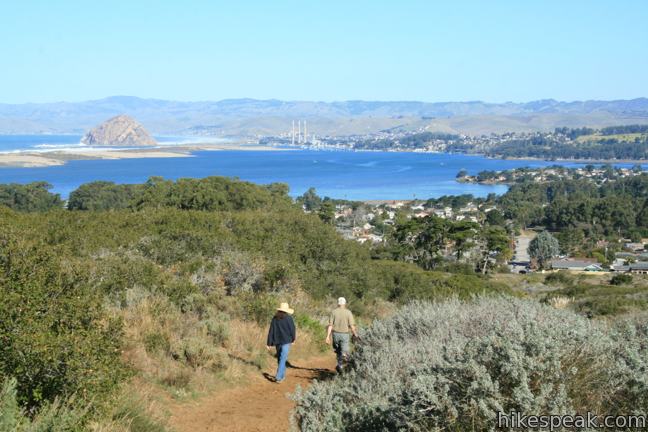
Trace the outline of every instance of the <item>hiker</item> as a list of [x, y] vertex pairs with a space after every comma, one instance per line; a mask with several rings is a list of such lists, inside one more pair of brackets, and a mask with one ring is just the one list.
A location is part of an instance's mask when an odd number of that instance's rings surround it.
[[350, 353], [350, 333], [357, 339], [356, 327], [352, 312], [346, 306], [346, 300], [343, 296], [338, 299], [338, 307], [331, 312], [327, 329], [326, 343], [330, 345], [332, 336], [333, 348], [337, 357], [337, 362], [336, 371], [341, 374], [344, 363], [347, 361]]
[[294, 310], [289, 307], [288, 303], [281, 303], [277, 309], [276, 313], [271, 322], [267, 339], [267, 349], [270, 350], [273, 345], [276, 349], [278, 362], [278, 366], [275, 378], [275, 383], [280, 383], [285, 379], [286, 365], [291, 344], [295, 342], [296, 338], [296, 330], [292, 315]]

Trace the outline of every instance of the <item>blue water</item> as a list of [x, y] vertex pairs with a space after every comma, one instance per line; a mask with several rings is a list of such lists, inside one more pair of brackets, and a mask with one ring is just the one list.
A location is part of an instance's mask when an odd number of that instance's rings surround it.
[[[81, 160], [71, 161], [61, 166], [37, 168], [0, 168], [0, 183], [26, 183], [34, 181], [46, 181], [53, 185], [53, 190], [65, 197], [81, 184], [99, 179], [121, 183], [141, 183], [151, 176], [160, 176], [170, 179], [185, 177], [199, 178], [213, 175], [235, 177], [261, 184], [283, 182], [289, 184], [292, 196], [300, 195], [310, 187], [315, 187], [320, 195], [354, 200], [426, 198], [469, 193], [479, 196], [485, 196], [490, 193], [503, 194], [508, 188], [504, 185], [482, 185], [457, 183], [454, 178], [459, 170], [466, 169], [471, 175], [483, 170], [500, 170], [526, 166], [537, 167], [555, 165], [557, 163], [533, 160], [508, 160], [488, 159], [481, 156], [435, 153], [359, 152], [292, 150], [288, 151], [196, 151], [193, 157], [108, 160]], [[565, 166], [576, 166], [576, 163], [559, 163]], [[52, 137], [41, 137], [43, 141]]]

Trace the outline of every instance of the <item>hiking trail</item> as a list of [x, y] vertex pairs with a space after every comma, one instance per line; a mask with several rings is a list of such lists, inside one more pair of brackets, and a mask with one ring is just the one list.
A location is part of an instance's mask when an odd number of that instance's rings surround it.
[[335, 359], [334, 355], [328, 354], [299, 360], [288, 360], [291, 366], [287, 370], [286, 380], [279, 384], [269, 381], [264, 375], [274, 375], [273, 365], [265, 368], [265, 373], [260, 372], [254, 376], [244, 385], [220, 391], [211, 395], [207, 395], [195, 401], [175, 403], [170, 409], [169, 425], [177, 432], [216, 432], [220, 431], [239, 432], [289, 431], [290, 425], [289, 414], [295, 404], [287, 397], [289, 393], [293, 393], [299, 384], [303, 388], [308, 387], [313, 379], [323, 380], [334, 376]]

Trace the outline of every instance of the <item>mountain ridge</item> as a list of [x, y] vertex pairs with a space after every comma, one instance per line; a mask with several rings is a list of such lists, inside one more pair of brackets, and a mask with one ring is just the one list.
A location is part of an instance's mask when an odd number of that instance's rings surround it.
[[136, 118], [150, 131], [158, 134], [191, 133], [195, 130], [209, 131], [215, 135], [257, 135], [287, 133], [291, 127], [292, 120], [307, 120], [313, 127], [313, 132], [324, 134], [373, 132], [396, 127], [433, 128], [445, 129], [468, 134], [493, 131], [520, 130], [548, 130], [560, 126], [604, 126], [617, 124], [648, 123], [648, 97], [612, 100], [558, 101], [552, 98], [519, 103], [515, 102], [494, 103], [481, 101], [446, 102], [398, 101], [371, 101], [355, 100], [326, 102], [320, 101], [240, 98], [215, 101], [180, 101], [119, 95], [89, 101], [12, 104], [0, 104], [0, 133], [81, 133], [108, 118], [123, 114]]

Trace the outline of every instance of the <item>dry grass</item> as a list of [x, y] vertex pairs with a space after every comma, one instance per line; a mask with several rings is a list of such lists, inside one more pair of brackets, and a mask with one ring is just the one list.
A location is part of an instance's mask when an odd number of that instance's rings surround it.
[[[265, 369], [274, 363], [274, 352], [268, 352], [266, 345], [267, 327], [256, 322], [236, 317], [237, 312], [236, 296], [220, 300], [222, 306], [218, 308], [213, 304], [219, 301], [206, 302], [207, 306], [202, 305], [196, 310], [182, 311], [166, 297], [133, 290], [129, 295], [125, 307], [112, 307], [111, 313], [121, 318], [124, 323], [126, 345], [123, 352], [124, 361], [136, 372], [138, 377], [154, 386], [167, 390], [172, 396], [181, 398], [193, 397], [244, 381], [248, 375]], [[313, 356], [319, 349], [325, 333], [312, 335], [310, 330], [302, 329], [298, 331], [298, 339], [291, 351], [291, 360]], [[288, 298], [296, 300], [292, 303], [297, 310], [312, 309], [307, 297], [296, 292]], [[223, 308], [232, 311], [235, 317], [231, 317], [222, 311]]]
[[572, 302], [573, 304], [574, 298], [572, 297], [557, 296], [555, 297], [548, 299], [548, 303], [552, 306], [557, 309], [566, 309]]

